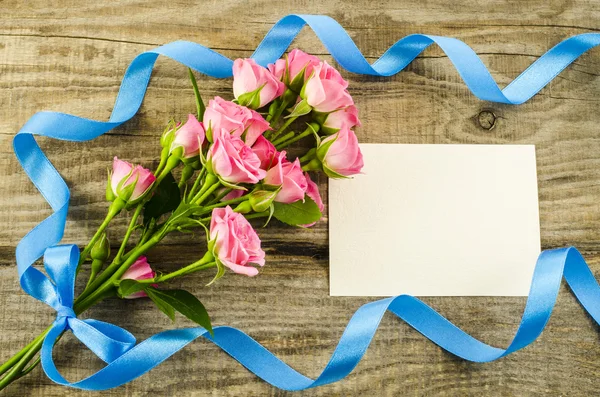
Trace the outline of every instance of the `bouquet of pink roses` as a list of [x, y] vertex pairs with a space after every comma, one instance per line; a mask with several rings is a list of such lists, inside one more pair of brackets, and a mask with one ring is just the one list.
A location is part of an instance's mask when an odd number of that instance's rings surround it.
[[[334, 68], [324, 61], [298, 50], [294, 50], [265, 69], [250, 59], [236, 59], [233, 68], [233, 102], [215, 96], [205, 107], [190, 69], [190, 76], [195, 93], [197, 116], [190, 114], [186, 123], [169, 122], [160, 139], [162, 150], [159, 165], [154, 171], [114, 158], [106, 189], [106, 198], [110, 203], [106, 217], [89, 243], [82, 250], [78, 270], [89, 265], [89, 277], [85, 288], [75, 301], [74, 309], [77, 315], [107, 297], [116, 296], [127, 299], [149, 297], [171, 320], [177, 311], [211, 332], [210, 318], [201, 302], [187, 291], [168, 289], [165, 285], [169, 280], [202, 270], [214, 269], [215, 275], [210, 284], [222, 277], [228, 269], [247, 276], [258, 275], [257, 267], [266, 264], [259, 236], [248, 220], [265, 217], [265, 226], [273, 216], [288, 225], [309, 227], [321, 218], [323, 206], [317, 185], [310, 178], [309, 171], [322, 171], [331, 178], [343, 178], [360, 172], [364, 162], [352, 128], [360, 124], [353, 101], [346, 89], [348, 84]], [[152, 268], [144, 255], [171, 232], [205, 231], [208, 251], [198, 260], [171, 273], [161, 273]], [[0, 367], [0, 389], [27, 373], [39, 362], [35, 359], [47, 330]], [[111, 259], [108, 227], [115, 215], [128, 210], [132, 218], [115, 254]], [[291, 144], [304, 139], [311, 144], [297, 159], [289, 159], [285, 150]], [[135, 238], [135, 246], [127, 250]]]

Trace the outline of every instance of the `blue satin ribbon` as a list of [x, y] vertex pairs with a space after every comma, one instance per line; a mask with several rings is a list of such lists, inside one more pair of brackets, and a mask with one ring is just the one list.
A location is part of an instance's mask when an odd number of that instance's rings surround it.
[[[124, 384], [142, 375], [197, 338], [203, 337], [213, 342], [252, 372], [272, 385], [285, 390], [300, 390], [337, 381], [349, 374], [362, 358], [385, 312], [389, 310], [445, 350], [466, 360], [480, 362], [495, 360], [531, 344], [543, 330], [551, 314], [563, 276], [582, 305], [594, 320], [600, 324], [600, 287], [580, 253], [573, 247], [545, 251], [538, 257], [528, 299], [518, 331], [507, 350], [485, 344], [464, 332], [417, 298], [405, 295], [375, 301], [360, 307], [351, 318], [328, 364], [319, 377], [313, 380], [295, 371], [242, 331], [229, 327], [215, 327], [213, 338], [202, 328], [177, 329], [159, 333], [136, 345], [133, 335], [118, 327], [95, 320], [78, 320], [73, 310], [73, 286], [79, 251], [75, 245], [57, 246], [63, 236], [70, 194], [67, 185], [37, 144], [34, 135], [73, 141], [90, 140], [120, 125], [135, 115], [143, 100], [156, 59], [163, 55], [211, 77], [224, 78], [232, 75], [232, 61], [219, 53], [194, 43], [178, 41], [138, 55], [132, 62], [124, 75], [111, 117], [106, 123], [55, 112], [41, 112], [34, 115], [15, 136], [13, 143], [16, 156], [31, 180], [50, 205], [53, 213], [28, 233], [17, 246], [16, 257], [21, 286], [29, 294], [57, 310], [57, 317], [43, 344], [41, 352], [42, 365], [49, 378], [58, 383], [87, 390], [104, 390]], [[261, 66], [273, 62], [283, 54], [304, 25], [308, 24], [340, 65], [352, 73], [382, 76], [389, 76], [399, 72], [432, 43], [436, 43], [447, 55], [471, 91], [480, 99], [509, 104], [520, 104], [532, 97], [566, 67], [586, 51], [600, 44], [600, 34], [591, 33], [574, 36], [558, 44], [541, 57], [504, 89], [500, 89], [473, 50], [459, 40], [431, 35], [410, 35], [398, 41], [371, 66], [342, 27], [333, 18], [317, 15], [289, 15], [277, 22], [265, 37], [252, 56]], [[57, 370], [52, 359], [52, 349], [57, 337], [68, 329], [106, 363], [106, 367], [86, 379], [73, 383], [66, 381]], [[47, 276], [31, 266], [43, 255]]]

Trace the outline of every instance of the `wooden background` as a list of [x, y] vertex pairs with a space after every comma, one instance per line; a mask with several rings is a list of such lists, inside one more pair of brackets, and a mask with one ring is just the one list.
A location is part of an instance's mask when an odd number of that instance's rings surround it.
[[[273, 23], [290, 12], [325, 13], [337, 19], [372, 61], [397, 39], [415, 32], [457, 37], [472, 46], [502, 86], [509, 82], [549, 48], [570, 35], [600, 30], [600, 3], [594, 0], [474, 1], [415, 0], [339, 1], [306, 0], [278, 1], [142, 1], [0, 0], [0, 307], [0, 360], [5, 360], [53, 321], [54, 311], [20, 291], [13, 253], [19, 238], [50, 213], [48, 207], [21, 170], [11, 150], [12, 136], [37, 110], [56, 110], [101, 120], [107, 120], [125, 68], [136, 54], [174, 40], [185, 39], [207, 45], [231, 57], [248, 57]], [[518, 107], [482, 102], [471, 95], [442, 51], [432, 47], [400, 74], [389, 79], [347, 75], [364, 124], [358, 131], [360, 141], [387, 143], [527, 143], [537, 147], [543, 249], [573, 244], [581, 249], [596, 275], [600, 276], [600, 140], [599, 135], [600, 50], [584, 55], [532, 100]], [[497, 362], [482, 365], [464, 362], [444, 352], [392, 316], [386, 316], [364, 360], [347, 380], [299, 395], [596, 395], [600, 374], [599, 330], [564, 285], [548, 328], [534, 345]], [[370, 298], [333, 298], [328, 296], [327, 221], [309, 230], [291, 229], [275, 223], [260, 232], [270, 260], [258, 278], [229, 275], [211, 288], [202, 287], [211, 275], [193, 275], [179, 283], [201, 297], [216, 323], [240, 327], [298, 370], [315, 377], [322, 370], [352, 313]], [[121, 128], [92, 142], [74, 143], [39, 140], [73, 190], [65, 242], [83, 244], [91, 237], [107, 209], [103, 197], [107, 166], [114, 155], [150, 166], [158, 156], [158, 136], [169, 117], [183, 118], [195, 108], [185, 68], [171, 61], [160, 59], [140, 114]], [[286, 395], [259, 380], [211, 344], [198, 340], [146, 376], [103, 395]], [[427, 298], [423, 299], [476, 337], [499, 346], [507, 346], [517, 328], [525, 298]], [[172, 326], [148, 301], [109, 301], [91, 310], [85, 315], [122, 325], [141, 339]], [[200, 252], [196, 236], [173, 237], [148, 256], [152, 263], [166, 270], [193, 261]], [[61, 341], [57, 362], [69, 379], [81, 379], [101, 365], [72, 338]], [[6, 391], [7, 396], [85, 396], [93, 394], [53, 385], [39, 368]], [[202, 95], [231, 97], [230, 81], [201, 77]], [[324, 48], [307, 29], [294, 45], [329, 59]], [[125, 217], [117, 220], [116, 235], [124, 230]], [[327, 182], [320, 179], [321, 190], [326, 195]], [[177, 326], [190, 325], [180, 317]]]

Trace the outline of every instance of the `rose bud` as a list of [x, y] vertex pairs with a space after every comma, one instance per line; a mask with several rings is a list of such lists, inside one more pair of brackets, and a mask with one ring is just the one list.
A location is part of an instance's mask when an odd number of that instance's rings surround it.
[[92, 261], [90, 268], [91, 268], [90, 280], [92, 280], [100, 271], [104, 265], [110, 254], [110, 243], [105, 232], [100, 235], [100, 237], [94, 244], [90, 252], [90, 257]]
[[[123, 274], [120, 279], [122, 280], [127, 279], [138, 280], [142, 280], [154, 278], [156, 274], [149, 265], [145, 256], [140, 256]], [[126, 299], [132, 299], [146, 297], [147, 295], [144, 291], [140, 291], [131, 294], [122, 298]]]
[[233, 136], [223, 129], [213, 131], [213, 137], [214, 141], [207, 154], [207, 169], [212, 173], [220, 177], [221, 180], [234, 184], [243, 183], [250, 183], [255, 184], [265, 177], [266, 172], [260, 168], [261, 161], [251, 148], [244, 143], [240, 138]]
[[321, 131], [328, 135], [334, 134], [344, 126], [351, 128], [355, 126], [361, 126], [361, 123], [358, 117], [358, 111], [354, 104], [345, 108], [326, 114], [319, 114], [315, 117], [321, 125]]
[[353, 131], [344, 126], [338, 132], [323, 139], [317, 149], [317, 158], [322, 163], [324, 172], [329, 176], [333, 178], [337, 178], [359, 174], [363, 166], [363, 157], [359, 147], [357, 138]]
[[210, 100], [203, 117], [203, 123], [206, 129], [210, 128], [212, 131], [222, 129], [226, 130], [236, 137], [242, 137], [244, 134], [244, 140], [247, 145], [252, 146], [260, 135], [271, 128], [269, 123], [257, 112], [248, 108], [223, 99], [218, 96]]
[[94, 244], [90, 252], [90, 258], [93, 260], [98, 260], [104, 263], [108, 258], [110, 254], [110, 244], [106, 233], [102, 233], [100, 237]]
[[275, 199], [277, 195], [277, 191], [256, 190], [249, 194], [248, 202], [252, 211], [259, 213], [268, 210]]
[[177, 148], [181, 148], [182, 153], [180, 157], [183, 159], [188, 159], [197, 157], [200, 153], [199, 152], [205, 138], [205, 133], [204, 126], [198, 121], [194, 115], [189, 114], [187, 123], [175, 130], [173, 138], [170, 147], [170, 153], [173, 153]]
[[313, 109], [318, 112], [327, 113], [353, 105], [353, 101], [350, 95], [346, 90], [348, 83], [341, 76], [338, 71], [323, 61], [319, 66], [315, 67], [313, 73], [304, 86], [300, 94], [302, 99]]
[[152, 186], [156, 179], [151, 171], [138, 165], [134, 167], [131, 163], [120, 160], [114, 156], [113, 167], [113, 171], [109, 178], [109, 183], [107, 187], [107, 200], [114, 201], [117, 197], [130, 206], [136, 204], [145, 196]]
[[161, 135], [160, 139], [160, 143], [163, 148], [169, 149], [174, 138], [175, 132], [177, 128], [181, 125], [181, 121], [176, 123], [172, 120], [167, 124], [167, 126]]
[[252, 147], [253, 152], [257, 155], [260, 160], [260, 168], [264, 170], [270, 169], [274, 162], [277, 151], [273, 144], [267, 139], [260, 135]]
[[271, 102], [283, 94], [285, 85], [280, 81], [267, 69], [259, 65], [252, 59], [235, 59], [233, 67], [233, 89], [234, 95], [240, 105], [256, 109], [260, 108]]
[[258, 270], [254, 267], [250, 265], [253, 264], [263, 266], [265, 262], [265, 254], [261, 247], [261, 242], [256, 232], [245, 217], [241, 214], [235, 212], [228, 206], [224, 208], [215, 208], [212, 212], [209, 236], [209, 247], [213, 247], [217, 260], [236, 273], [254, 276], [258, 274]]
[[315, 67], [320, 64], [320, 60], [316, 56], [310, 55], [298, 49], [293, 49], [286, 57], [285, 59], [279, 59], [273, 64], [269, 64], [268, 67], [272, 74], [282, 81], [294, 91], [299, 92], [304, 83], [306, 77], [311, 75]]
[[[306, 195], [316, 203], [321, 213], [323, 213], [324, 209], [324, 205], [319, 191], [318, 185], [312, 181], [308, 173], [304, 173], [307, 184]], [[300, 225], [304, 227], [309, 227], [313, 226], [316, 222], [310, 224]]]
[[307, 186], [306, 178], [304, 177], [301, 165], [298, 158], [293, 163], [286, 160], [286, 152], [282, 151], [277, 155], [275, 163], [267, 172], [263, 182], [268, 185], [281, 187], [274, 201], [289, 204], [304, 199]]

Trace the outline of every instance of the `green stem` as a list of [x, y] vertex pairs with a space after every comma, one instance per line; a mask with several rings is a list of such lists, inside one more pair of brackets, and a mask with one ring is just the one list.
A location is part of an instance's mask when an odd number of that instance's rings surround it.
[[[123, 257], [123, 254], [127, 243], [144, 206], [151, 196], [152, 191], [137, 206], [125, 236], [118, 253], [109, 266], [104, 270], [100, 276], [96, 278], [93, 282], [89, 283], [81, 294], [78, 299], [84, 299], [103, 282], [109, 277], [111, 276], [112, 272], [120, 267], [119, 261], [124, 258], [125, 262], [129, 261], [135, 261], [141, 254], [133, 256], [135, 249]], [[152, 189], [156, 189], [160, 182], [174, 167], [178, 165], [180, 161], [173, 157], [168, 157], [165, 168], [160, 173]], [[143, 243], [137, 245], [144, 246], [147, 242], [145, 240], [146, 236], [142, 236]]]
[[98, 270], [104, 265], [104, 261], [102, 260], [97, 259], [93, 259], [90, 268], [91, 266], [91, 271], [89, 276], [88, 281], [84, 290], [87, 289], [97, 275], [98, 274]]
[[37, 353], [40, 350], [46, 335], [49, 332], [50, 328], [49, 328], [38, 336], [33, 342], [30, 347], [26, 352], [12, 368], [8, 372], [0, 381], [0, 391], [9, 384], [18, 378], [19, 378], [22, 371], [29, 362]]
[[270, 140], [273, 141], [290, 126], [298, 117], [297, 116], [295, 117], [289, 117], [281, 127], [276, 131], [270, 135]]
[[214, 174], [208, 173], [206, 177], [200, 190], [193, 197], [189, 202], [192, 203], [196, 203], [201, 196], [205, 193], [207, 189], [211, 188], [217, 181], [218, 183], [218, 179]]
[[0, 375], [4, 374], [18, 362], [32, 347], [32, 346], [36, 344], [37, 340], [44, 337], [46, 333], [50, 331], [51, 325], [40, 335], [27, 345], [20, 351], [3, 364], [0, 367]]
[[[0, 373], [4, 373], [10, 367], [10, 371], [0, 380], [0, 390], [1, 390], [14, 381], [24, 376], [36, 367], [40, 360], [39, 356], [30, 366], [26, 367], [26, 366], [41, 348], [45, 338], [52, 326], [50, 326], [38, 336], [20, 352], [0, 367]], [[98, 300], [94, 301], [89, 304], [84, 306], [82, 305], [79, 310], [75, 309], [76, 315], [81, 313], [100, 300], [105, 298], [107, 295], [101, 295]], [[17, 356], [21, 357], [17, 360], [14, 360]]]
[[190, 79], [192, 84], [196, 102], [197, 112], [197, 118], [201, 121], [204, 113], [205, 111], [205, 106], [201, 98], [198, 87], [197, 82], [191, 68], [188, 68], [189, 76]]
[[[145, 227], [145, 229], [143, 233], [138, 242], [138, 246], [143, 244], [148, 240], [155, 229], [156, 220], [153, 217]], [[126, 259], [127, 255], [122, 258]]]
[[302, 170], [305, 171], [317, 171], [322, 170], [322, 165], [320, 161], [316, 158], [313, 158], [311, 161], [306, 164], [302, 166]]
[[[121, 260], [125, 250], [128, 241], [134, 229], [138, 219], [143, 209], [146, 200], [139, 203], [133, 215], [128, 228], [122, 242], [118, 252], [117, 253], [111, 264], [117, 263]], [[97, 275], [93, 271], [89, 278], [85, 288], [81, 295], [85, 295], [88, 291], [92, 289], [95, 284], [93, 282]]]
[[[82, 295], [75, 300], [74, 309], [77, 312], [94, 303], [114, 287], [114, 281], [118, 280], [123, 274], [137, 259], [137, 258], [145, 253], [159, 242], [164, 237], [163, 233], [159, 231], [143, 245], [136, 247], [122, 264], [116, 263], [111, 264], [92, 285], [93, 292], [86, 296]], [[110, 273], [116, 269], [113, 274]]]
[[277, 150], [280, 150], [295, 142], [300, 140], [308, 136], [313, 134], [313, 132], [311, 128], [307, 128], [305, 131], [298, 135], [284, 142], [277, 145], [275, 145]]
[[100, 226], [90, 241], [81, 253], [77, 270], [79, 271], [81, 265], [85, 262], [93, 247], [96, 242], [101, 236], [111, 221], [123, 208], [123, 203], [118, 199], [113, 201], [109, 207], [108, 213]]
[[294, 137], [295, 133], [294, 131], [290, 131], [290, 132], [281, 137], [277, 139], [272, 142], [273, 145], [276, 146], [281, 143], [286, 141], [293, 137]]
[[132, 217], [128, 228], [122, 242], [118, 252], [117, 253], [114, 260], [118, 262], [121, 258], [125, 250], [127, 244], [132, 233], [134, 229], [138, 219], [143, 209], [145, 202], [138, 204]]
[[211, 205], [215, 204], [219, 202], [234, 189], [231, 188], [226, 188], [221, 192], [212, 200], [207, 204]]
[[273, 116], [269, 121], [272, 124], [276, 124], [284, 110], [286, 109], [289, 104], [287, 101], [282, 101], [281, 105], [279, 107], [276, 111]]
[[[145, 204], [150, 198], [153, 192], [158, 186], [162, 180], [173, 168], [179, 164], [179, 160], [169, 156], [164, 162], [166, 165], [164, 168], [159, 164], [156, 173], [158, 175], [156, 180], [152, 187], [152, 191], [148, 193], [144, 199], [138, 204], [132, 218], [128, 229], [113, 263], [118, 262], [123, 254], [126, 245], [134, 228], [138, 218]], [[125, 204], [120, 199], [116, 199], [110, 206], [106, 217], [98, 230], [81, 254], [79, 266], [85, 261], [98, 238], [100, 237], [112, 219], [124, 208]], [[82, 295], [95, 285], [89, 281]], [[164, 163], [161, 158], [161, 164]], [[96, 276], [92, 274], [91, 276]]]
[[268, 217], [270, 214], [269, 210], [257, 213], [249, 214], [244, 215], [246, 219], [252, 219], [264, 217]]
[[[153, 185], [152, 190], [155, 190], [166, 176], [176, 167], [181, 163], [180, 159], [174, 156], [168, 156], [164, 167], [156, 177], [156, 180]], [[151, 196], [151, 193], [148, 193], [146, 197]]]
[[161, 158], [159, 164], [156, 169], [154, 173], [154, 175], [155, 177], [159, 175], [162, 171], [167, 161], [169, 148], [163, 148], [162, 152], [161, 153]]
[[303, 156], [299, 158], [299, 161], [302, 163], [307, 162], [315, 158], [316, 153], [316, 149], [314, 148], [312, 148]]
[[38, 356], [35, 361], [26, 368], [23, 370], [21, 372], [13, 381], [15, 381], [23, 377], [33, 370], [40, 362], [41, 361], [41, 357]]
[[164, 282], [177, 277], [189, 274], [190, 273], [201, 270], [216, 266], [212, 253], [207, 252], [204, 257], [197, 261], [176, 271], [163, 275], [155, 277], [151, 279], [138, 280], [139, 283], [150, 284], [159, 283]]
[[221, 183], [218, 181], [211, 185], [208, 189], [207, 188], [198, 199], [194, 201], [195, 204], [200, 205], [202, 204], [204, 200], [210, 196], [216, 189], [220, 187]]
[[164, 230], [160, 230], [145, 242], [140, 244], [121, 259], [125, 260], [122, 264], [117, 261], [113, 260], [111, 264], [86, 288], [76, 300], [75, 303], [82, 301], [95, 293], [100, 286], [107, 282], [107, 280], [113, 276], [113, 273], [126, 264], [128, 268], [138, 257], [142, 255], [150, 248], [158, 243], [166, 233]]
[[178, 188], [181, 190], [184, 185], [185, 185], [187, 180], [186, 181], [185, 176], [182, 172], [181, 178], [180, 176], [180, 181], [178, 183]]
[[199, 185], [202, 181], [206, 172], [206, 168], [202, 168], [202, 169], [198, 175], [192, 187], [188, 193], [187, 197], [193, 197]]
[[219, 202], [215, 204], [204, 207], [200, 213], [198, 213], [198, 215], [202, 215], [211, 211], [215, 208], [224, 207], [228, 205], [235, 204], [239, 203], [248, 199], [245, 195], [237, 198], [221, 202]]

